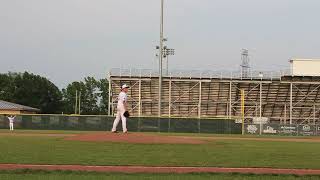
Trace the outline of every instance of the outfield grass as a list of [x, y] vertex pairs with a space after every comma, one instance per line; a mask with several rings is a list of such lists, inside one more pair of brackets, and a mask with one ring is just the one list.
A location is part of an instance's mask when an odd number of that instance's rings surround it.
[[80, 131], [64, 130], [23, 130], [19, 129], [15, 130], [12, 132], [6, 129], [0, 129], [0, 136], [2, 132], [3, 133], [7, 133], [24, 134], [80, 134], [93, 133], [102, 132], [100, 131]]
[[130, 174], [108, 173], [100, 173], [78, 172], [68, 172], [54, 171], [50, 172], [40, 171], [12, 171], [14, 172], [6, 171], [0, 171], [0, 180], [21, 180], [19, 179], [27, 180], [44, 180], [42, 179], [51, 180], [114, 180], [128, 180], [126, 179], [135, 180], [164, 180], [205, 180], [209, 179], [220, 180], [319, 180], [320, 176], [304, 176], [282, 175], [259, 175], [227, 174], [210, 174], [206, 173], [196, 174]]
[[[243, 135], [239, 134], [215, 134], [197, 133], [168, 133], [164, 132], [166, 133], [157, 133], [158, 135], [165, 136], [183, 136], [202, 137], [221, 137], [240, 138], [267, 138], [286, 139], [319, 139], [319, 137], [317, 136], [302, 136], [284, 135], [259, 135], [247, 134]], [[156, 134], [153, 132], [147, 132], [147, 134]]]
[[[316, 136], [296, 136], [282, 135], [284, 136], [278, 135], [254, 135], [248, 134], [244, 135], [238, 134], [218, 134], [198, 133], [170, 133], [164, 132], [160, 133], [156, 132], [143, 132], [146, 134], [154, 134], [162, 136], [182, 136], [203, 137], [227, 137], [248, 138], [271, 138], [284, 139], [282, 138], [289, 139], [311, 139], [320, 138]], [[16, 129], [13, 133], [20, 134], [81, 134], [94, 133], [109, 132], [107, 131], [85, 131], [65, 130], [34, 130]], [[12, 133], [7, 129], [0, 129], [0, 135], [3, 133]]]
[[226, 167], [262, 167], [285, 168], [297, 168], [320, 169], [320, 165], [319, 161], [320, 157], [320, 144], [309, 142], [272, 142], [237, 140], [217, 140], [211, 141], [207, 144], [195, 145], [169, 144], [137, 144], [119, 143], [97, 142], [88, 142], [66, 141], [61, 137], [38, 137], [10, 136], [0, 135], [0, 142], [1, 149], [0, 158], [0, 163], [44, 164], [70, 164], [93, 165], [134, 165], [157, 166], [203, 166]]

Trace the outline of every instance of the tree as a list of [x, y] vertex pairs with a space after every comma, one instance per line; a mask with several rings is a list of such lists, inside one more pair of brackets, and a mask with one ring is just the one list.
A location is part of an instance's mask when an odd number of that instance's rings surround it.
[[107, 114], [108, 112], [109, 96], [109, 81], [106, 79], [100, 79], [99, 84], [99, 88], [101, 92], [100, 96], [101, 98], [100, 104], [99, 106], [100, 110], [100, 114]]
[[80, 92], [82, 88], [80, 87], [83, 87], [83, 83], [81, 82], [72, 82], [72, 83], [68, 85], [66, 89], [62, 89], [63, 101], [63, 105], [64, 113], [71, 114], [73, 114], [75, 109], [76, 96], [76, 92], [78, 91]]
[[108, 81], [104, 79], [97, 80], [92, 77], [87, 77], [82, 81], [76, 81], [69, 84], [66, 88], [61, 91], [51, 82], [46, 78], [26, 72], [22, 73], [14, 73], [0, 74], [0, 99], [40, 109], [42, 113], [62, 113], [73, 114], [75, 110], [76, 92], [81, 93], [81, 114], [106, 114], [108, 111]]
[[62, 96], [60, 91], [52, 82], [45, 78], [38, 75], [35, 75], [31, 73], [26, 72], [22, 73], [16, 73], [0, 74], [0, 83], [1, 87], [0, 92], [0, 98], [11, 102], [33, 107], [40, 109], [42, 113], [60, 113], [61, 103]]
[[47, 79], [38, 75], [30, 74], [26, 72], [21, 75], [16, 76], [14, 80], [15, 82], [16, 89], [14, 93], [14, 98], [16, 103], [38, 108], [40, 109], [42, 113], [61, 113], [61, 102], [62, 96], [60, 90], [51, 82]]
[[80, 102], [81, 106], [81, 114], [101, 114], [100, 102], [101, 98], [101, 86], [101, 81], [94, 80], [96, 79], [92, 77], [85, 77], [84, 82], [80, 81], [77, 81], [73, 82], [67, 86], [67, 88], [62, 90], [64, 105], [65, 112], [70, 114], [75, 112], [76, 92], [78, 92], [78, 98], [81, 92]]
[[62, 89], [63, 98], [65, 113], [69, 113], [70, 114], [75, 113], [76, 91], [78, 92], [78, 97], [81, 92], [81, 102], [80, 100], [81, 108], [81, 114], [105, 114], [109, 111], [107, 110], [108, 106], [108, 81], [105, 79], [101, 79], [97, 81], [95, 78], [91, 77], [85, 77], [84, 82], [80, 81], [75, 81], [68, 85], [66, 89]]
[[14, 78], [8, 74], [0, 74], [0, 99], [3, 100], [8, 101], [12, 101], [15, 99], [13, 99], [15, 87], [14, 82]]

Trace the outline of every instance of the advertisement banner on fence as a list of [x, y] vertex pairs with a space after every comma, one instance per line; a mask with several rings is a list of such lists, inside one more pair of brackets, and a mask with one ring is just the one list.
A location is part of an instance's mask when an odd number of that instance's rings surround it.
[[298, 131], [297, 126], [293, 125], [280, 125], [279, 133], [285, 135], [297, 135]]
[[41, 118], [42, 120], [41, 116], [32, 116], [32, 123], [35, 124], [40, 125], [42, 121]]
[[262, 133], [265, 134], [279, 134], [279, 125], [275, 124], [267, 124], [263, 125], [263, 128]]
[[7, 123], [8, 125], [7, 121], [8, 121], [6, 117], [7, 116], [4, 116], [0, 115], [0, 128], [7, 128]]
[[260, 132], [260, 125], [254, 124], [246, 124], [245, 127], [245, 134], [259, 134]]
[[298, 131], [299, 135], [310, 136], [315, 135], [316, 133], [316, 127], [313, 125], [299, 125], [298, 127]]
[[49, 118], [49, 125], [59, 125], [60, 121], [59, 116], [53, 116]]
[[316, 135], [318, 135], [319, 137], [320, 133], [320, 125], [317, 125], [316, 128]]
[[86, 123], [89, 125], [100, 125], [101, 123], [101, 119], [98, 117], [89, 117], [91, 118], [86, 118]]
[[68, 127], [77, 127], [79, 124], [79, 117], [68, 117], [67, 123], [68, 121]]

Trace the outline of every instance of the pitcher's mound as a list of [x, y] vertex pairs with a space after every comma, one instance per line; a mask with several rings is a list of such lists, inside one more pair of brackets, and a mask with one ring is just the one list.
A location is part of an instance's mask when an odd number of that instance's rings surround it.
[[168, 136], [164, 136], [152, 134], [136, 133], [129, 133], [125, 134], [121, 133], [114, 133], [107, 132], [103, 133], [98, 133], [86, 134], [78, 135], [71, 137], [67, 137], [66, 140], [84, 141], [105, 142], [122, 142], [131, 143], [150, 144], [201, 144], [206, 143], [206, 141], [190, 137]]

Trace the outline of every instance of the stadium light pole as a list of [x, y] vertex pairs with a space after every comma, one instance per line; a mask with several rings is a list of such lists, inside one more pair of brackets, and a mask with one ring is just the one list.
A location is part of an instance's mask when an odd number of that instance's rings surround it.
[[175, 54], [175, 49], [171, 49], [166, 47], [165, 45], [164, 48], [164, 58], [166, 58], [166, 74], [168, 77], [169, 73], [169, 56], [171, 56]]
[[159, 88], [158, 109], [158, 113], [159, 117], [161, 117], [161, 113], [162, 103], [161, 99], [162, 97], [162, 71], [163, 53], [163, 44], [164, 40], [163, 31], [164, 27], [163, 23], [164, 19], [164, 0], [161, 0], [161, 8], [160, 25], [160, 38], [159, 55]]

